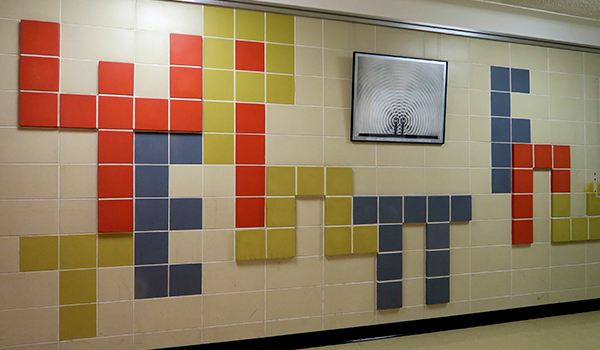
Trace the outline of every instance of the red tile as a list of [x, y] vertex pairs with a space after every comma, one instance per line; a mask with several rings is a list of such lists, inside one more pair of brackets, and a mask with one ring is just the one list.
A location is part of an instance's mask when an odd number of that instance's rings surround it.
[[27, 127], [58, 127], [58, 94], [53, 93], [52, 93], [19, 92], [19, 120], [20, 126]]
[[20, 89], [23, 90], [50, 91], [58, 91], [59, 87], [59, 59], [50, 57], [42, 57], [20, 56]]
[[132, 131], [108, 131], [100, 130], [98, 133], [98, 163], [124, 163], [133, 164], [133, 152], [134, 144]]
[[264, 227], [265, 209], [265, 198], [263, 197], [258, 198], [252, 197], [242, 197], [240, 198], [236, 198], [236, 227], [240, 228], [245, 227]]
[[133, 197], [133, 165], [98, 165], [98, 198], [129, 198]]
[[133, 199], [128, 199], [126, 200], [98, 200], [98, 232], [102, 233], [113, 232], [133, 232]]
[[170, 65], [202, 66], [202, 37], [200, 36], [179, 34], [170, 34]]
[[553, 168], [571, 168], [571, 163], [570, 146], [566, 145], [553, 145], [553, 157], [554, 161]]
[[521, 195], [514, 194], [512, 197], [512, 218], [533, 218], [533, 195]]
[[534, 145], [535, 161], [535, 168], [541, 168], [552, 169], [552, 145]]
[[99, 63], [98, 90], [99, 94], [133, 95], [134, 83], [134, 65], [131, 63], [111, 62], [101, 61]]
[[82, 95], [60, 94], [60, 126], [68, 128], [81, 128], [96, 129], [96, 95]]
[[135, 98], [135, 130], [145, 130], [168, 131], [168, 101], [164, 99]]
[[202, 131], [202, 101], [188, 100], [172, 100], [170, 102], [170, 129], [173, 131], [200, 132]]
[[28, 54], [54, 56], [60, 56], [60, 23], [25, 20], [21, 20], [20, 29], [20, 49], [22, 54]]
[[513, 177], [512, 182], [512, 192], [517, 193], [533, 193], [533, 169], [513, 169], [512, 172]]
[[552, 169], [551, 172], [551, 192], [555, 193], [556, 192], [570, 192], [570, 170], [560, 170]]
[[182, 67], [171, 66], [170, 69], [170, 96], [178, 98], [194, 98], [198, 99], [202, 98], [202, 68]]
[[265, 196], [265, 166], [236, 166], [236, 196]]
[[265, 133], [265, 104], [236, 103], [236, 133]]
[[98, 107], [98, 127], [102, 129], [133, 129], [133, 97], [111, 96], [99, 96]]
[[264, 72], [265, 70], [264, 43], [256, 42], [240, 41], [236, 41], [236, 53], [235, 51], [236, 59], [236, 70], [243, 70]]
[[513, 144], [512, 147], [513, 167], [520, 168], [533, 168], [533, 148], [531, 144]]
[[265, 135], [236, 135], [236, 164], [265, 164]]
[[533, 243], [533, 220], [512, 220], [512, 244], [529, 244]]

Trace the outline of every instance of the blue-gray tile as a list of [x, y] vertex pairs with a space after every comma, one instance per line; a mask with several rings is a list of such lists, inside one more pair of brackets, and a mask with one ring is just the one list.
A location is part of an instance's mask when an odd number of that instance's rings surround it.
[[491, 148], [492, 167], [512, 167], [511, 149], [511, 144], [507, 143], [492, 143]]
[[202, 293], [202, 264], [198, 263], [191, 264], [178, 264], [169, 266], [170, 273], [169, 290], [169, 296], [197, 295]]
[[202, 229], [202, 198], [170, 198], [170, 230]]
[[512, 142], [519, 143], [531, 143], [531, 128], [529, 119], [511, 119], [512, 127]]
[[136, 165], [135, 170], [135, 197], [169, 197], [169, 167], [161, 165]]
[[170, 136], [170, 164], [202, 164], [202, 135], [198, 134], [178, 134], [172, 133]]
[[512, 92], [523, 93], [530, 93], [530, 77], [529, 70], [523, 69], [511, 68], [511, 88]]
[[510, 117], [511, 113], [510, 104], [510, 93], [496, 92], [491, 92], [491, 115], [494, 116], [506, 117]]
[[450, 223], [428, 223], [426, 227], [426, 249], [448, 249], [450, 244]]
[[169, 251], [169, 232], [144, 232], [144, 233], [135, 233], [135, 265], [164, 264], [168, 263]]
[[377, 197], [353, 197], [353, 224], [377, 224]]
[[403, 204], [401, 196], [379, 196], [379, 223], [401, 223], [403, 220]]
[[426, 198], [425, 196], [404, 196], [404, 223], [415, 223], [426, 222], [426, 215], [427, 211]]
[[386, 253], [377, 255], [377, 280], [380, 281], [397, 280], [402, 279], [402, 252], [396, 252], [394, 253]]
[[426, 278], [426, 304], [431, 305], [444, 303], [448, 303], [450, 300], [450, 290], [449, 277], [444, 277], [440, 278]]
[[166, 199], [135, 199], [135, 231], [164, 231], [168, 230], [168, 211], [169, 201]]
[[428, 196], [428, 213], [427, 222], [440, 222], [449, 221], [450, 210], [449, 203], [449, 196]]
[[510, 91], [510, 83], [509, 68], [494, 66], [490, 66], [490, 76], [491, 90], [504, 91]]
[[166, 297], [168, 296], [168, 265], [156, 265], [152, 266], [135, 266], [135, 299]]
[[450, 273], [450, 250], [432, 250], [430, 251], [426, 251], [426, 276], [429, 277], [448, 276]]
[[396, 281], [392, 282], [387, 282], [377, 283], [377, 310], [397, 309], [402, 307], [402, 281]]
[[472, 220], [472, 197], [469, 195], [452, 195], [451, 198], [451, 221], [468, 221]]
[[402, 235], [402, 224], [398, 224], [394, 225], [379, 225], [379, 252], [401, 251], [402, 249], [403, 236]]
[[492, 193], [512, 193], [512, 173], [511, 169], [492, 169]]
[[153, 133], [135, 132], [135, 163], [142, 164], [168, 164], [168, 134], [164, 133]]
[[511, 127], [510, 118], [505, 118], [491, 117], [491, 142], [511, 142], [511, 133], [510, 135]]

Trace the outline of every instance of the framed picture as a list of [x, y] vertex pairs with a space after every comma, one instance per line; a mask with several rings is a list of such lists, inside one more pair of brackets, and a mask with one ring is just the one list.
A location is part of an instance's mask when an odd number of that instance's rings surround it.
[[443, 61], [354, 52], [353, 61], [353, 88], [351, 141], [401, 142], [443, 144], [445, 137], [445, 120], [447, 77], [447, 62]]

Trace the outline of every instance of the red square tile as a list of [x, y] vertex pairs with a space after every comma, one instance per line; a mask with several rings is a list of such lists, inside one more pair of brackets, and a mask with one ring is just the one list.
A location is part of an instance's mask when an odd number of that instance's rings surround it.
[[60, 126], [68, 128], [83, 128], [96, 129], [96, 95], [82, 95], [60, 94]]
[[552, 169], [551, 172], [551, 192], [555, 193], [556, 192], [570, 192], [570, 170], [560, 170]]
[[534, 145], [535, 161], [535, 168], [541, 168], [552, 169], [552, 145]]
[[247, 228], [252, 227], [264, 227], [265, 213], [265, 198], [261, 197], [257, 198], [253, 197], [243, 197], [241, 198], [236, 198], [236, 227], [240, 228], [245, 227]]
[[202, 68], [182, 67], [171, 66], [170, 69], [170, 96], [178, 98], [193, 98], [198, 99], [202, 98]]
[[170, 129], [173, 131], [200, 132], [202, 131], [202, 101], [190, 100], [172, 100], [170, 102]]
[[512, 220], [512, 244], [529, 244], [533, 243], [533, 220]]
[[133, 197], [133, 165], [98, 165], [98, 198], [129, 198]]
[[98, 200], [98, 232], [102, 233], [113, 232], [133, 232], [133, 199], [128, 199], [126, 200]]
[[513, 172], [513, 178], [512, 183], [513, 189], [511, 190], [515, 193], [533, 193], [533, 169], [513, 169], [512, 174]]
[[98, 105], [98, 127], [102, 129], [127, 129], [129, 130], [133, 128], [133, 97], [111, 96], [99, 96]]
[[23, 90], [50, 91], [58, 91], [59, 87], [59, 59], [50, 57], [42, 57], [20, 56], [20, 89]]
[[265, 196], [265, 166], [236, 166], [236, 196]]
[[236, 70], [243, 70], [264, 72], [265, 68], [264, 43], [256, 42], [240, 41], [236, 41], [235, 53], [236, 59]]
[[265, 104], [236, 103], [236, 114], [235, 118], [236, 122], [236, 133], [265, 133]]
[[202, 37], [200, 36], [179, 34], [170, 34], [170, 65], [202, 66]]
[[53, 93], [52, 93], [19, 92], [19, 120], [20, 126], [27, 127], [58, 127], [58, 94]]
[[132, 131], [106, 131], [100, 130], [98, 133], [98, 163], [122, 163], [133, 164], [133, 152], [134, 144]]
[[265, 164], [265, 135], [236, 135], [236, 164]]
[[512, 197], [512, 218], [533, 218], [533, 195], [521, 195], [514, 194]]
[[168, 101], [164, 99], [135, 98], [135, 130], [145, 130], [168, 131]]
[[512, 144], [513, 150], [512, 149], [513, 162], [513, 167], [520, 168], [533, 168], [533, 148], [531, 144]]
[[134, 65], [131, 63], [111, 62], [101, 61], [99, 63], [98, 90], [99, 94], [133, 95], [134, 83]]
[[21, 20], [20, 29], [20, 49], [22, 54], [28, 54], [54, 56], [60, 56], [60, 27], [59, 23], [27, 20]]
[[554, 161], [553, 168], [571, 168], [571, 163], [570, 146], [566, 145], [553, 145], [553, 157]]

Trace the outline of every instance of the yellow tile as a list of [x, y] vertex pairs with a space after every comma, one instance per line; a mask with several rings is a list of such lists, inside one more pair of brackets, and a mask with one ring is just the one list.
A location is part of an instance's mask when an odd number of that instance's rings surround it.
[[571, 216], [571, 194], [564, 194], [552, 193], [551, 214], [552, 217], [567, 217]]
[[266, 13], [266, 40], [269, 42], [276, 42], [290, 44], [294, 44], [294, 17], [289, 15], [276, 14], [272, 13]]
[[283, 198], [279, 198], [267, 197], [266, 204], [266, 217], [267, 227], [290, 227], [295, 226], [296, 222], [295, 213], [295, 197]]
[[91, 303], [96, 302], [96, 269], [87, 269], [85, 270], [76, 270], [60, 271], [60, 278], [59, 276], [60, 305]]
[[266, 72], [276, 73], [294, 74], [294, 46], [286, 45], [270, 44], [266, 44]]
[[206, 38], [205, 37], [204, 42], [203, 61], [204, 67], [209, 68], [234, 69], [234, 41], [226, 39]]
[[69, 235], [67, 236], [61, 236], [60, 241], [60, 269], [86, 268], [91, 268], [96, 267], [96, 235]]
[[571, 224], [569, 218], [563, 219], [551, 219], [551, 242], [566, 242], [570, 241], [570, 232]]
[[320, 196], [324, 195], [324, 167], [298, 167], [297, 172], [297, 195], [302, 196]]
[[586, 196], [586, 215], [591, 216], [595, 216], [600, 215], [600, 198], [596, 197], [596, 193], [587, 193]]
[[20, 237], [20, 272], [29, 271], [52, 270], [58, 269], [58, 236], [43, 236], [39, 237]]
[[235, 27], [236, 39], [249, 40], [264, 41], [264, 20], [265, 14], [262, 12], [235, 9]]
[[378, 248], [377, 241], [377, 234], [378, 232], [376, 224], [371, 226], [353, 226], [353, 254], [373, 253], [377, 253]]
[[96, 304], [89, 304], [87, 305], [80, 305], [61, 307], [60, 310], [59, 322], [60, 336], [59, 335], [60, 340], [67, 340], [85, 338], [91, 338], [96, 337]]
[[296, 253], [296, 240], [295, 229], [271, 229], [267, 231], [267, 258], [271, 259], [274, 258], [291, 258], [295, 257]]
[[119, 234], [98, 234], [98, 267], [127, 266], [133, 265], [133, 233], [121, 233]]
[[266, 89], [267, 97], [267, 103], [294, 104], [295, 94], [295, 80], [293, 76], [285, 75], [267, 74], [267, 85]]
[[265, 249], [265, 229], [256, 229], [254, 230], [236, 230], [236, 260], [252, 260], [265, 259], [266, 254]]
[[589, 239], [592, 240], [596, 240], [600, 239], [600, 217], [590, 217], [589, 220]]
[[233, 82], [234, 78], [233, 71], [227, 71], [204, 69], [204, 89], [203, 93], [206, 100], [221, 100], [232, 101], [234, 96]]
[[351, 250], [352, 246], [351, 241], [351, 227], [325, 227], [325, 255], [338, 255], [351, 254]]
[[234, 139], [233, 135], [215, 134], [206, 134], [203, 136], [204, 142], [204, 164], [234, 164]]
[[326, 171], [326, 195], [352, 195], [352, 169], [348, 168], [328, 167]]
[[575, 217], [577, 218], [572, 218], [571, 222], [572, 228], [572, 236], [571, 241], [583, 241], [588, 240], [588, 217]]
[[325, 202], [325, 225], [350, 225], [352, 217], [352, 197], [326, 197]]
[[234, 133], [234, 104], [227, 102], [203, 102], [203, 113], [202, 117], [203, 121], [203, 132], [221, 132]]
[[295, 196], [295, 167], [267, 167], [266, 179], [267, 193], [268, 196]]
[[233, 37], [234, 27], [234, 18], [233, 9], [224, 8], [220, 7], [204, 6], [204, 36], [213, 36], [231, 38]]
[[264, 83], [265, 85], [264, 73], [248, 72], [244, 72], [238, 71], [236, 74], [236, 100], [246, 102], [264, 102], [265, 98]]

